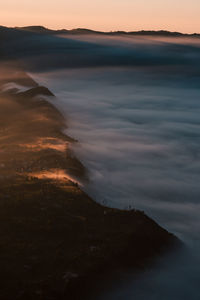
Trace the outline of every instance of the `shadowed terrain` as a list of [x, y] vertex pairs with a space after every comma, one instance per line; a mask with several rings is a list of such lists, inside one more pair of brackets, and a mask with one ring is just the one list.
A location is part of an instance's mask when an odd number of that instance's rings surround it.
[[1, 64], [0, 87], [0, 231], [1, 238], [0, 243], [1, 252], [0, 259], [0, 279], [1, 285], [0, 298], [5, 300], [16, 299], [89, 299], [89, 295], [95, 288], [95, 283], [102, 279], [103, 274], [125, 267], [133, 267], [137, 269], [142, 269], [148, 266], [153, 259], [177, 243], [177, 239], [159, 226], [142, 212], [134, 210], [124, 211], [104, 207], [96, 203], [81, 190], [80, 186], [87, 178], [87, 173], [83, 165], [74, 155], [70, 149], [70, 145], [76, 141], [62, 133], [66, 125], [66, 121], [57, 109], [47, 101], [45, 97], [56, 97], [46, 88], [40, 86], [22, 71]]

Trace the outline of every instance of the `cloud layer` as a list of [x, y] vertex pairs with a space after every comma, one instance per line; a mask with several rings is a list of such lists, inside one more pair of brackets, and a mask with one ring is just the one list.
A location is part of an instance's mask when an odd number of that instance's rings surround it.
[[[200, 123], [199, 119], [200, 107], [200, 90], [193, 87], [187, 87], [187, 79], [179, 77], [176, 82], [165, 79], [155, 75], [153, 81], [151, 74], [145, 74], [136, 70], [116, 69], [107, 69], [83, 70], [65, 71], [49, 75], [45, 74], [43, 84], [49, 85], [60, 99], [58, 105], [70, 120], [69, 127], [70, 134], [81, 141], [76, 150], [90, 171], [91, 185], [86, 189], [99, 201], [111, 205], [126, 208], [130, 206], [143, 209], [169, 228], [175, 230], [181, 234], [196, 222], [193, 228], [193, 234], [199, 234], [195, 229], [196, 225], [200, 229], [200, 224], [198, 220], [200, 188], [198, 186], [200, 167], [199, 155], [200, 133]], [[180, 223], [179, 218], [185, 221]], [[172, 227], [169, 223], [174, 222]]]
[[[199, 86], [200, 78], [199, 64], [200, 60], [200, 53], [199, 40], [174, 39], [170, 40], [132, 39], [113, 39], [84, 37], [78, 39], [73, 37], [74, 42], [88, 43], [89, 47], [86, 51], [79, 50], [73, 50], [74, 56], [69, 56], [70, 63], [72, 68], [64, 69], [70, 64], [62, 59], [62, 51], [55, 69], [50, 63], [46, 69], [50, 72], [34, 74], [37, 80], [51, 89], [58, 97], [56, 104], [67, 118], [69, 127], [66, 131], [72, 136], [80, 141], [75, 150], [90, 172], [90, 183], [85, 186], [86, 191], [99, 202], [108, 205], [127, 209], [133, 207], [142, 209], [160, 223], [183, 239], [192, 250], [180, 257], [170, 258], [163, 267], [149, 272], [138, 281], [132, 281], [133, 274], [127, 274], [124, 285], [120, 284], [100, 299], [113, 299], [117, 300], [126, 299], [149, 300], [166, 299], [199, 299], [199, 278], [200, 222], [199, 218], [200, 212], [200, 188], [199, 184], [200, 172], [200, 90]], [[62, 71], [59, 60], [64, 62]], [[92, 42], [96, 48], [90, 48]]]

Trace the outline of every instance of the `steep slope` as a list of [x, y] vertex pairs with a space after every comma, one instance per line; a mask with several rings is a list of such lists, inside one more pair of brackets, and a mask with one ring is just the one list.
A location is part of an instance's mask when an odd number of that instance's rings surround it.
[[[89, 299], [89, 294], [95, 291], [97, 282], [103, 274], [108, 273], [120, 268], [129, 267], [139, 270], [148, 266], [154, 258], [179, 244], [178, 240], [148, 217], [142, 212], [134, 210], [122, 211], [101, 206], [95, 202], [82, 191], [80, 181], [84, 182], [87, 178], [87, 172], [81, 162], [75, 157], [70, 149], [70, 144], [76, 142], [61, 131], [67, 124], [60, 112], [43, 97], [48, 95], [53, 98], [50, 92], [39, 86], [29, 77], [25, 73], [9, 69], [4, 67], [3, 75], [7, 74], [6, 79], [1, 74], [0, 83], [0, 186], [0, 246], [1, 250], [0, 261], [0, 279], [1, 285], [0, 298], [5, 300], [16, 299], [52, 299]], [[6, 85], [11, 82], [23, 86], [27, 91], [14, 90]]]

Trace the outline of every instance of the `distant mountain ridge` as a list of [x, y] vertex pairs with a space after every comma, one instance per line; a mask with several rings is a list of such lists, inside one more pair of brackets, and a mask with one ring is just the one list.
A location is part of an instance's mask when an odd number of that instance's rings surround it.
[[50, 29], [43, 26], [34, 26], [16, 27], [12, 28], [1, 26], [0, 25], [0, 30], [4, 28], [5, 29], [15, 29], [19, 30], [26, 31], [43, 34], [89, 34], [110, 35], [132, 35], [139, 36], [137, 35], [150, 36], [155, 36], [176, 37], [200, 37], [200, 33], [195, 33], [189, 34], [178, 32], [173, 32], [165, 30], [157, 30], [159, 31], [151, 30], [130, 31], [115, 31], [105, 32], [97, 31], [85, 28], [77, 28], [69, 30], [65, 29], [61, 29], [57, 30]]

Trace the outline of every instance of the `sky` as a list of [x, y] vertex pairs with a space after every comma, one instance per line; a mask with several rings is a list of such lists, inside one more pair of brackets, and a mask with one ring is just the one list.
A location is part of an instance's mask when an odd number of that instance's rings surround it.
[[0, 19], [1, 25], [14, 27], [12, 26], [42, 25], [51, 28], [59, 29], [64, 28], [69, 29], [81, 27], [104, 31], [119, 30], [124, 30], [128, 31], [135, 30], [147, 29], [157, 30], [161, 29], [173, 31], [179, 31], [187, 33], [200, 32], [200, 22], [199, 18], [200, 12], [200, 0], [109, 0], [55, 0], [1, 0]]

